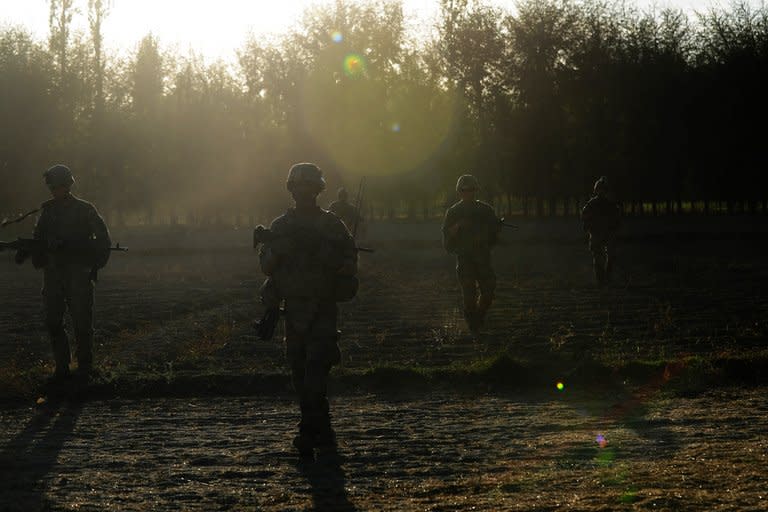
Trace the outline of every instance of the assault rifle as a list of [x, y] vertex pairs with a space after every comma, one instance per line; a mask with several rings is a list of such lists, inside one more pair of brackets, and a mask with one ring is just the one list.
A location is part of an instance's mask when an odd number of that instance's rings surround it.
[[[259, 224], [253, 231], [253, 247], [257, 248], [260, 244], [268, 245], [274, 248], [282, 244], [286, 245], [285, 249], [302, 249], [308, 251], [314, 251], [324, 241], [321, 236], [308, 229], [304, 231], [294, 232], [289, 235], [279, 235]], [[261, 288], [260, 293], [265, 310], [261, 319], [254, 321], [253, 325], [257, 336], [262, 341], [271, 340], [279, 319], [281, 299], [278, 294], [274, 281], [271, 277], [266, 279]], [[353, 276], [337, 276], [334, 294], [337, 301], [347, 301], [355, 296], [358, 286], [358, 279]], [[366, 252], [373, 252], [373, 248], [355, 247], [355, 251]]]
[[[309, 246], [320, 242], [322, 237], [314, 233], [309, 229], [303, 232], [293, 233], [290, 235], [282, 235], [272, 232], [269, 228], [259, 225], [254, 229], [253, 236], [253, 247], [256, 248], [261, 244], [269, 245], [274, 244], [287, 243], [289, 239], [297, 239], [305, 243]], [[370, 248], [356, 246], [354, 250], [361, 252], [366, 252], [371, 253], [375, 251]]]
[[114, 247], [102, 248], [89, 241], [85, 242], [71, 242], [60, 240], [44, 240], [36, 239], [18, 238], [17, 240], [8, 242], [4, 241], [0, 241], [0, 252], [7, 250], [12, 250], [21, 251], [30, 255], [35, 254], [46, 254], [63, 252], [69, 254], [84, 254], [105, 251], [109, 251], [128, 252], [127, 248], [121, 247], [119, 243]]
[[51, 254], [62, 255], [71, 260], [83, 260], [92, 265], [91, 278], [94, 282], [98, 280], [98, 270], [106, 264], [109, 258], [109, 254], [114, 251], [127, 253], [128, 249], [117, 244], [113, 247], [103, 248], [96, 245], [94, 241], [72, 242], [57, 240], [46, 240], [19, 238], [12, 242], [0, 241], [0, 252], [7, 250], [13, 250], [17, 251], [15, 259], [16, 263], [22, 265], [31, 255], [36, 268], [44, 267], [47, 256]]
[[38, 208], [25, 213], [20, 215], [15, 219], [12, 220], [8, 219], [4, 219], [0, 224], [0, 228], [3, 228], [11, 224], [19, 223], [28, 217], [40, 211], [42, 208]]

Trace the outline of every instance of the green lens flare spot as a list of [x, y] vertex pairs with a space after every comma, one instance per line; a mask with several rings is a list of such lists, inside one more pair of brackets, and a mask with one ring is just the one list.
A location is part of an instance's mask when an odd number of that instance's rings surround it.
[[556, 385], [557, 390], [559, 391], [563, 391], [564, 389], [564, 384], [562, 382], [558, 382]]
[[364, 75], [366, 70], [366, 64], [365, 59], [361, 56], [357, 54], [350, 54], [345, 57], [343, 66], [345, 74], [350, 77], [360, 77]]

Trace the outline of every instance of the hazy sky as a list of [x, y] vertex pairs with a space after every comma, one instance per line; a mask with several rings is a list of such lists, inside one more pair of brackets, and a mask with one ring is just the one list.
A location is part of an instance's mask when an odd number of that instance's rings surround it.
[[[234, 58], [234, 50], [242, 45], [249, 32], [265, 36], [285, 31], [298, 20], [304, 7], [318, 2], [314, 0], [112, 0], [113, 8], [104, 26], [105, 44], [111, 50], [133, 48], [144, 35], [151, 32], [159, 38], [163, 46], [175, 47], [184, 54], [190, 47], [210, 60]], [[48, 31], [48, 0], [0, 0], [0, 25], [22, 25], [33, 31], [40, 39], [46, 38]], [[420, 24], [432, 24], [439, 0], [403, 0], [408, 20], [415, 28]], [[706, 0], [636, 0], [641, 8], [651, 5], [680, 7], [687, 10], [704, 10], [714, 2]], [[87, 0], [74, 0], [81, 13], [75, 16], [75, 26], [85, 30]], [[495, 4], [511, 10], [514, 0], [489, 0]]]

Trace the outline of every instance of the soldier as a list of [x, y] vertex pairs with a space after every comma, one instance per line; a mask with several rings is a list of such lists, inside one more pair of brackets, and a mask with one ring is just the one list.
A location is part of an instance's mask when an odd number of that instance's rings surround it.
[[491, 249], [497, 243], [501, 222], [490, 205], [475, 199], [479, 186], [478, 180], [474, 176], [467, 174], [458, 179], [456, 187], [460, 200], [447, 210], [442, 228], [443, 244], [446, 251], [457, 256], [456, 271], [463, 295], [465, 320], [472, 333], [477, 333], [484, 321], [485, 316], [493, 301], [496, 282], [496, 277], [491, 264]]
[[64, 313], [69, 309], [76, 342], [77, 373], [87, 378], [93, 371], [93, 320], [94, 286], [96, 271], [104, 266], [109, 258], [110, 236], [104, 221], [93, 205], [74, 196], [70, 191], [75, 179], [67, 166], [59, 164], [48, 169], [43, 175], [53, 198], [43, 203], [33, 234], [33, 239], [45, 241], [50, 248], [65, 247], [69, 244], [92, 250], [38, 252], [30, 254], [20, 250], [16, 255], [16, 261], [20, 263], [31, 255], [34, 268], [44, 268], [43, 291], [45, 324], [51, 340], [56, 367], [53, 379], [62, 379], [69, 376], [71, 355], [68, 337], [63, 325]]
[[292, 443], [302, 456], [312, 456], [314, 449], [335, 448], [335, 434], [331, 426], [327, 396], [328, 375], [332, 366], [340, 362], [337, 325], [337, 301], [349, 299], [339, 287], [345, 283], [356, 282], [357, 256], [354, 242], [348, 230], [337, 216], [317, 206], [317, 195], [326, 188], [322, 171], [313, 163], [299, 163], [291, 167], [287, 180], [287, 188], [295, 201], [295, 207], [273, 221], [270, 229], [274, 239], [263, 245], [260, 254], [261, 267], [271, 285], [263, 287], [274, 295], [270, 300], [284, 300], [286, 353], [292, 376], [293, 385], [298, 396], [301, 415], [298, 434]]
[[348, 202], [348, 194], [345, 188], [341, 187], [337, 193], [337, 201], [332, 202], [329, 206], [328, 210], [333, 213], [343, 221], [348, 230], [352, 230], [358, 217], [358, 212], [357, 207]]
[[610, 283], [613, 259], [613, 243], [616, 232], [621, 224], [621, 213], [618, 204], [610, 198], [606, 177], [602, 176], [594, 183], [593, 196], [584, 207], [581, 214], [584, 232], [588, 234], [590, 251], [592, 251], [594, 271], [598, 286], [602, 287]]

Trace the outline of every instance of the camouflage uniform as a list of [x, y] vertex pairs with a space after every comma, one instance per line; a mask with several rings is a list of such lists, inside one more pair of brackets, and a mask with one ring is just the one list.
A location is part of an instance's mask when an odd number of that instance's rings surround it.
[[584, 231], [589, 234], [589, 247], [593, 257], [594, 272], [598, 285], [603, 286], [610, 282], [614, 256], [614, 242], [615, 234], [621, 224], [621, 212], [617, 203], [607, 197], [607, 187], [605, 178], [601, 177], [595, 184], [594, 189], [595, 194], [584, 207], [581, 214]]
[[[69, 252], [65, 250], [33, 255], [35, 267], [44, 267], [43, 290], [45, 324], [51, 339], [56, 367], [56, 376], [68, 375], [71, 355], [68, 337], [63, 324], [65, 310], [69, 310], [75, 337], [77, 341], [76, 355], [79, 369], [84, 372], [91, 371], [93, 362], [93, 336], [94, 272], [105, 264], [110, 251], [100, 251], [96, 260], [88, 253], [83, 251]], [[111, 244], [109, 233], [104, 221], [93, 205], [70, 194], [61, 199], [51, 199], [42, 204], [42, 211], [34, 229], [33, 238], [46, 241], [52, 245], [60, 243], [108, 249]]]
[[348, 230], [352, 230], [358, 217], [358, 211], [356, 207], [348, 202], [348, 197], [346, 192], [344, 189], [340, 189], [338, 193], [338, 200], [331, 203], [329, 206], [328, 210], [334, 214], [342, 220], [346, 226]]
[[[477, 200], [469, 202], [461, 200], [449, 208], [445, 216], [442, 229], [443, 245], [446, 251], [457, 256], [456, 270], [463, 297], [465, 318], [471, 330], [475, 330], [479, 327], [492, 303], [496, 284], [496, 277], [491, 262], [491, 249], [497, 242], [501, 224], [492, 207], [488, 204]], [[458, 225], [456, 230], [451, 229]]]
[[313, 211], [300, 213], [294, 208], [272, 222], [270, 229], [280, 239], [261, 247], [260, 258], [262, 269], [271, 282], [277, 296], [285, 301], [285, 331], [286, 353], [294, 387], [298, 395], [301, 413], [299, 436], [294, 442], [301, 451], [319, 446], [335, 444], [335, 436], [331, 427], [327, 394], [328, 377], [331, 367], [340, 362], [341, 354], [338, 345], [336, 289], [339, 269], [345, 267], [355, 273], [357, 259], [354, 242], [344, 224], [332, 213], [316, 207]]

